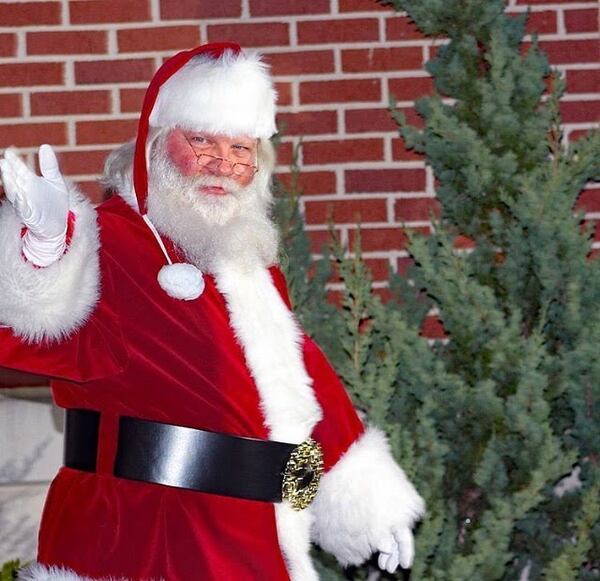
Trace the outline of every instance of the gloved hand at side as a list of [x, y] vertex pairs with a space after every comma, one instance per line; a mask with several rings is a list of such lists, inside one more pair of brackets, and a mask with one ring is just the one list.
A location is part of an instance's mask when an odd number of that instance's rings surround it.
[[409, 569], [413, 563], [414, 557], [414, 539], [410, 527], [396, 527], [390, 535], [390, 537], [383, 542], [379, 548], [380, 553], [378, 559], [378, 564], [381, 569], [393, 574], [399, 565], [404, 569]]
[[14, 150], [8, 149], [0, 163], [0, 172], [6, 195], [27, 230], [23, 238], [23, 253], [27, 259], [35, 265], [43, 267], [48, 266], [60, 258], [65, 251], [69, 202], [67, 187], [60, 172], [55, 153], [50, 145], [44, 144], [39, 149], [39, 160], [41, 176], [36, 175], [16, 154]]

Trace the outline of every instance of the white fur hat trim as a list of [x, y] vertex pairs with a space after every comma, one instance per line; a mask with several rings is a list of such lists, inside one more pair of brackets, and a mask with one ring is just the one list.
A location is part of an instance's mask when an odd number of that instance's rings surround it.
[[207, 55], [199, 55], [193, 58], [162, 85], [149, 118], [149, 125], [164, 127], [182, 126], [190, 130], [221, 134], [231, 137], [243, 135], [258, 138], [269, 138], [276, 132], [275, 119], [275, 106], [277, 95], [267, 66], [256, 52], [242, 51], [236, 54], [231, 50], [226, 50], [217, 58]]
[[205, 284], [202, 273], [194, 265], [187, 263], [174, 263], [162, 267], [158, 274], [157, 278], [160, 286], [168, 295], [174, 298], [184, 300], [193, 300], [199, 297], [204, 290]]

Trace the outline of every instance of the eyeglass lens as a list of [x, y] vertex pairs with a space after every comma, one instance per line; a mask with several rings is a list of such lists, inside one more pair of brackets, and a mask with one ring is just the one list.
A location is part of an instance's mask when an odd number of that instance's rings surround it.
[[204, 166], [208, 164], [217, 160], [217, 168], [225, 161], [231, 165], [232, 171], [235, 174], [241, 176], [252, 170], [255, 171], [255, 167], [249, 164], [239, 162], [235, 163], [220, 157], [214, 156], [207, 154], [201, 154], [197, 157], [199, 165]]

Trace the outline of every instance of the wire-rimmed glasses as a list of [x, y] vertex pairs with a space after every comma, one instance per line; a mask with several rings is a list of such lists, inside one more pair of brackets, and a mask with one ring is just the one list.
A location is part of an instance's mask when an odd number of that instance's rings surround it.
[[233, 174], [240, 177], [243, 176], [253, 175], [258, 171], [258, 167], [255, 165], [242, 162], [234, 162], [225, 158], [204, 153], [198, 154], [193, 145], [188, 138], [184, 136], [197, 159], [197, 163], [199, 167], [204, 167], [213, 162], [217, 159], [216, 169], [220, 168], [221, 164], [225, 162], [229, 163]]

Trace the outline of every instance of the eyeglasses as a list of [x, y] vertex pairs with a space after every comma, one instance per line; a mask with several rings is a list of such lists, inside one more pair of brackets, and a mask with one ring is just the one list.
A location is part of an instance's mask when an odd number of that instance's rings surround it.
[[191, 148], [195, 156], [196, 156], [199, 167], [204, 167], [216, 160], [217, 162], [215, 169], [219, 168], [224, 161], [230, 164], [232, 173], [239, 177], [244, 176], [253, 175], [258, 171], [258, 167], [256, 165], [240, 162], [233, 162], [225, 158], [204, 153], [200, 154], [196, 153], [193, 145], [188, 138], [184, 136]]

